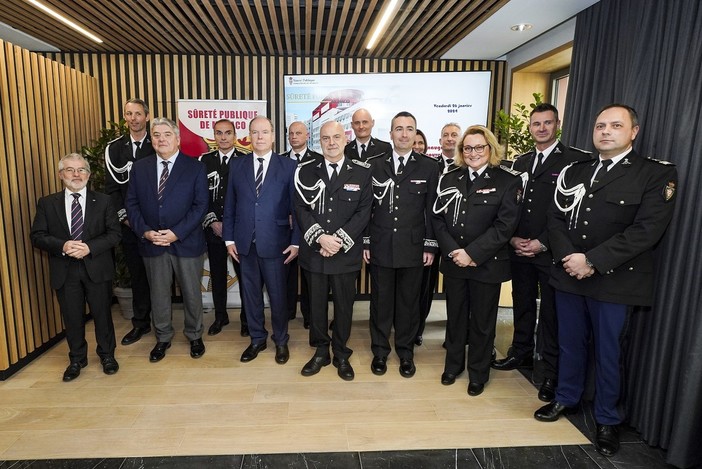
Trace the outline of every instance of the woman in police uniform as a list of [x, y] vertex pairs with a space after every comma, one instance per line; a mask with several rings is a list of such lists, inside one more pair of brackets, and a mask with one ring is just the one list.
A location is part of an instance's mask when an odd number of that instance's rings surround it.
[[441, 177], [437, 191], [438, 196], [434, 206], [434, 229], [444, 260], [440, 266], [443, 274], [447, 310], [446, 359], [441, 381], [444, 385], [453, 384], [466, 366], [465, 350], [466, 334], [469, 334], [468, 373], [469, 382], [468, 395], [475, 396], [481, 394], [489, 377], [490, 364], [501, 283], [511, 278], [507, 244], [517, 225], [522, 192], [521, 178], [512, 170], [499, 166], [503, 152], [492, 132], [483, 126], [474, 125], [465, 131], [457, 147], [456, 167]]

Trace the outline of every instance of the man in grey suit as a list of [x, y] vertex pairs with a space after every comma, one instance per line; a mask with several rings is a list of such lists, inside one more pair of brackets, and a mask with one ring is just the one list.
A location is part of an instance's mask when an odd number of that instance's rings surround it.
[[109, 196], [88, 190], [86, 186], [90, 177], [90, 165], [80, 154], [72, 153], [63, 157], [59, 162], [59, 176], [65, 186], [64, 190], [41, 198], [38, 202], [37, 209], [30, 234], [33, 245], [49, 254], [51, 286], [56, 290], [68, 342], [70, 364], [63, 374], [63, 381], [72, 381], [80, 375], [81, 369], [87, 366], [87, 343], [85, 339], [85, 304], [87, 299], [94, 321], [97, 350], [104, 372], [109, 375], [117, 373], [119, 366], [114, 357], [116, 342], [110, 308], [111, 302], [111, 288], [114, 271], [111, 249], [118, 244], [121, 238], [121, 232], [116, 213], [112, 206]]

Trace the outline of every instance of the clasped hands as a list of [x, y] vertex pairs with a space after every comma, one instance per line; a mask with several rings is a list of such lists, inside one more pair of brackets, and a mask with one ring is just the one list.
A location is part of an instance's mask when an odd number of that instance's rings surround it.
[[178, 240], [178, 236], [169, 229], [164, 230], [150, 230], [144, 233], [144, 238], [151, 242], [155, 245], [165, 247], [170, 246], [174, 242]]
[[573, 253], [566, 256], [562, 259], [564, 270], [571, 276], [575, 277], [579, 280], [592, 276], [595, 272], [594, 268], [587, 264], [586, 256], [582, 253]]
[[63, 251], [65, 255], [78, 259], [82, 259], [90, 254], [90, 249], [87, 244], [80, 240], [69, 240], [64, 243], [63, 247]]

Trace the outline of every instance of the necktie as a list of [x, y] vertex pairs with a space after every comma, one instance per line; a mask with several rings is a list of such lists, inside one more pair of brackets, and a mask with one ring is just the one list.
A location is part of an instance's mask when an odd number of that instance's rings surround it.
[[83, 231], [83, 219], [82, 208], [79, 201], [80, 193], [73, 193], [72, 195], [74, 199], [71, 206], [71, 238], [74, 240], [78, 240], [82, 239]]
[[262, 187], [263, 179], [263, 168], [264, 158], [257, 158], [259, 164], [256, 175], [255, 182], [257, 197], [260, 193], [261, 187]]
[[537, 161], [533, 171], [534, 175], [535, 174], [539, 171], [542, 165], [543, 161], [543, 157], [544, 157], [543, 153], [540, 152], [537, 156]]
[[300, 155], [299, 153], [295, 153], [295, 157], [298, 163], [300, 162]]
[[228, 158], [225, 154], [224, 156], [223, 154], [221, 164], [222, 167], [226, 167], [226, 166], [228, 162]]
[[599, 173], [601, 176], [599, 177], [604, 177], [608, 170], [608, 167], [612, 164], [612, 160], [602, 160], [601, 163], [601, 168], [598, 170], [597, 168], [600, 166], [596, 167], [596, 168], [591, 181], [591, 187], [596, 185], [598, 183], [598, 179], [596, 179]]
[[162, 200], [166, 182], [169, 176], [169, 161], [162, 161], [163, 169], [159, 180], [158, 193], [158, 199], [159, 203]]
[[404, 158], [405, 157], [401, 156], [397, 159], [399, 160], [399, 164], [397, 168], [396, 174], [399, 175], [401, 175], [403, 171], [405, 166], [404, 163]]
[[338, 175], [337, 171], [338, 165], [337, 163], [332, 163], [328, 165], [332, 168], [332, 173], [330, 177], [330, 185], [332, 185], [334, 184], [336, 180]]
[[361, 155], [360, 155], [362, 160], [365, 160], [367, 156], [366, 146], [365, 144], [361, 144], [361, 150], [362, 148]]
[[450, 158], [447, 158], [446, 161], [446, 165], [449, 166], [453, 164], [454, 163], [454, 159]]
[[478, 178], [480, 177], [479, 173], [476, 172], [478, 171], [473, 171], [471, 174], [471, 180], [474, 181]]
[[138, 151], [140, 147], [141, 141], [134, 141], [134, 146], [133, 155], [136, 159], [136, 154]]

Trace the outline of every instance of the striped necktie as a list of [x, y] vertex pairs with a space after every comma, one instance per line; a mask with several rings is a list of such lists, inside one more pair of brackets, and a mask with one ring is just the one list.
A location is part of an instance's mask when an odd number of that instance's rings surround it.
[[158, 201], [160, 202], [163, 198], [163, 193], [165, 188], [166, 182], [169, 176], [169, 161], [162, 161], [163, 169], [159, 180], [158, 193]]
[[84, 222], [82, 208], [79, 201], [80, 195], [79, 193], [73, 193], [72, 195], [74, 199], [71, 206], [71, 238], [74, 240], [82, 240]]
[[259, 164], [256, 175], [255, 180], [256, 194], [259, 195], [262, 187], [263, 179], [263, 170], [264, 158], [257, 158]]

